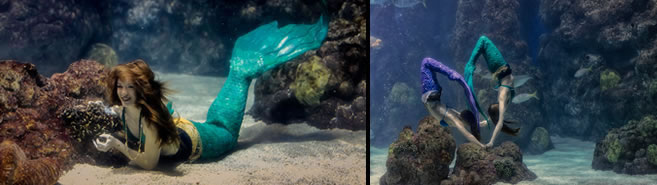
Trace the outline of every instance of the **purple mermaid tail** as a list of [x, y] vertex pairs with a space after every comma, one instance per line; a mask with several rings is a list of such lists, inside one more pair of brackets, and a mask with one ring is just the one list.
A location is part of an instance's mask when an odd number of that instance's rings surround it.
[[432, 72], [437, 72], [446, 76], [451, 80], [456, 81], [464, 88], [464, 92], [468, 101], [468, 106], [473, 113], [475, 117], [476, 123], [476, 127], [471, 124], [471, 128], [475, 128], [478, 130], [475, 132], [479, 133], [479, 112], [476, 105], [474, 97], [470, 88], [465, 81], [463, 76], [454, 70], [445, 65], [438, 61], [432, 58], [427, 57], [423, 59], [421, 66], [422, 93], [434, 90], [440, 92], [442, 88], [437, 81], [435, 76]]

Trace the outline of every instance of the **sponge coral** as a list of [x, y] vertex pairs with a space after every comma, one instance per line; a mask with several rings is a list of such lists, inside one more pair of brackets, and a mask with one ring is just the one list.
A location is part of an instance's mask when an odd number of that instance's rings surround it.
[[309, 61], [301, 64], [297, 67], [296, 78], [294, 82], [290, 85], [290, 89], [294, 91], [295, 96], [298, 101], [304, 104], [311, 106], [319, 105], [321, 96], [323, 95], [328, 83], [329, 78], [331, 74], [330, 70], [321, 62], [321, 58], [317, 56], [313, 56]]

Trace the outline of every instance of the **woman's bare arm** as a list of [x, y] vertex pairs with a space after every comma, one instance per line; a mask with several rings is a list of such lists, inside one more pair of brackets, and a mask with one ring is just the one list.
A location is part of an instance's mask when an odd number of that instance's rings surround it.
[[470, 132], [466, 130], [464, 126], [466, 123], [459, 117], [459, 113], [452, 109], [452, 110], [447, 111], [447, 115], [445, 117], [445, 121], [449, 124], [457, 128], [465, 138], [469, 141], [478, 145], [482, 147], [484, 147], [484, 145], [475, 138]]
[[144, 151], [140, 152], [133, 150], [128, 147], [123, 143], [121, 143], [115, 148], [117, 149], [131, 160], [130, 163], [141, 167], [148, 170], [155, 168], [157, 166], [161, 151], [160, 144], [158, 140], [157, 130], [151, 126], [146, 126], [150, 124], [145, 124], [143, 127], [143, 132], [145, 136]]
[[[496, 125], [491, 138], [488, 144], [486, 144], [486, 147], [492, 147], [497, 136], [499, 132], [503, 126], [504, 115], [507, 103], [509, 102], [511, 97], [510, 96], [511, 91], [510, 89], [506, 87], [500, 86], [499, 89], [498, 97], [499, 109], [498, 115], [499, 115]], [[513, 76], [510, 74], [503, 78], [501, 84], [513, 87]]]

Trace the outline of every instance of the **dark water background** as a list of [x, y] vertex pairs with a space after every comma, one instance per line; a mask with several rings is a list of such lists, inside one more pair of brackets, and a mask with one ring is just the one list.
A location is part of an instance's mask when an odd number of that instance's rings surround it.
[[[228, 62], [234, 42], [237, 38], [260, 25], [278, 20], [281, 26], [292, 23], [299, 24], [310, 24], [319, 16], [322, 10], [321, 1], [270, 1], [260, 0], [238, 1], [195, 0], [191, 1], [171, 0], [105, 0], [95, 1], [73, 0], [49, 1], [30, 1], [6, 0], [0, 2], [0, 59], [12, 59], [36, 64], [39, 72], [47, 77], [57, 72], [64, 72], [70, 63], [84, 58], [93, 44], [102, 43], [111, 47], [117, 53], [119, 63], [125, 63], [137, 59], [144, 59], [156, 71], [201, 75], [226, 76], [228, 71]], [[342, 3], [332, 3], [337, 6]]]
[[[377, 37], [382, 40], [382, 47], [378, 49], [371, 49], [370, 62], [371, 67], [370, 74], [371, 84], [370, 88], [371, 108], [371, 125], [374, 145], [387, 145], [395, 138], [398, 131], [406, 125], [415, 126], [418, 120], [426, 114], [419, 98], [411, 97], [406, 98], [416, 100], [399, 105], [386, 104], [386, 98], [395, 84], [401, 82], [406, 83], [412, 94], [403, 95], [420, 97], [420, 61], [425, 57], [431, 57], [441, 61], [450, 66], [454, 66], [454, 62], [449, 60], [448, 45], [449, 37], [453, 24], [456, 5], [455, 1], [448, 1], [444, 3], [436, 1], [427, 1], [427, 6], [437, 8], [425, 8], [420, 5], [410, 8], [399, 8], [389, 5], [385, 6], [377, 5], [370, 6], [370, 30], [371, 36]], [[454, 97], [458, 92], [444, 89], [444, 96]], [[382, 129], [384, 127], [394, 127], [397, 132], [392, 132]], [[457, 105], [455, 99], [450, 99], [446, 102], [451, 105]], [[447, 83], [445, 79], [439, 79], [441, 85], [445, 84], [456, 85]], [[390, 111], [397, 108], [405, 110]]]

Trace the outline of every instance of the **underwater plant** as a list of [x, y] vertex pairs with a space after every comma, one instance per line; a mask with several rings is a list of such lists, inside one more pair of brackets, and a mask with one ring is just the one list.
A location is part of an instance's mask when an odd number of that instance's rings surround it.
[[290, 89], [294, 91], [295, 96], [299, 102], [311, 106], [315, 106], [320, 104], [320, 99], [327, 87], [328, 82], [331, 75], [332, 75], [329, 69], [321, 62], [321, 58], [317, 56], [312, 56], [309, 61], [298, 65], [296, 75], [297, 76], [294, 82], [290, 85]]
[[602, 91], [604, 91], [611, 88], [616, 87], [620, 80], [621, 79], [619, 75], [615, 72], [613, 70], [607, 69], [600, 74], [600, 84]]

